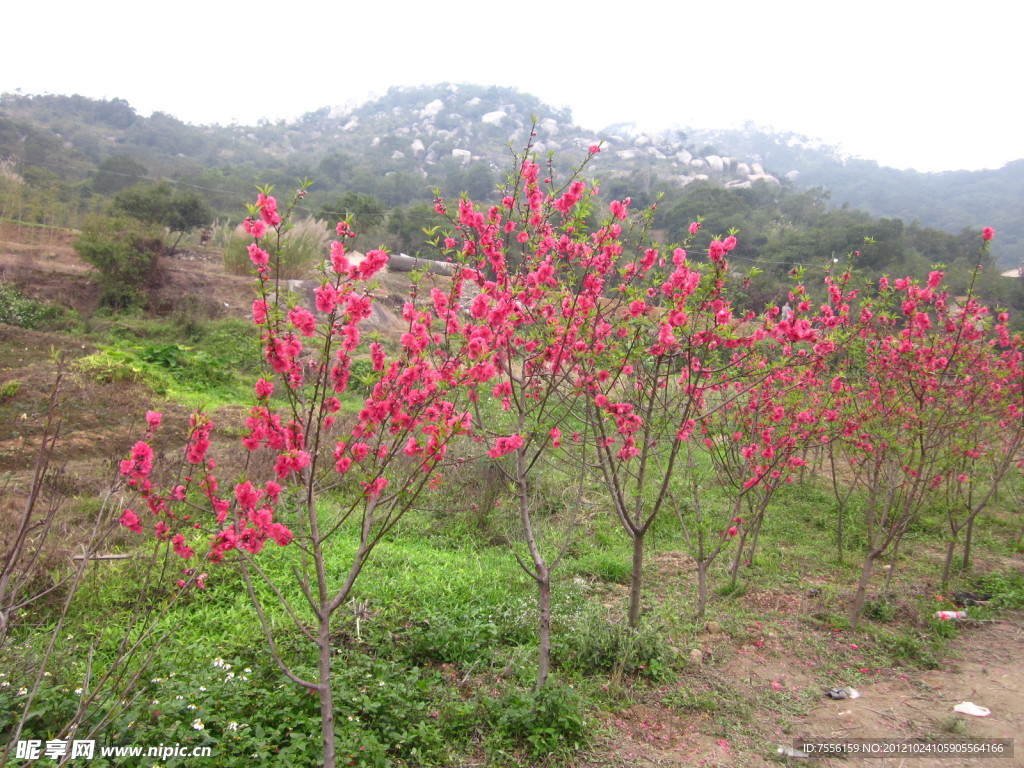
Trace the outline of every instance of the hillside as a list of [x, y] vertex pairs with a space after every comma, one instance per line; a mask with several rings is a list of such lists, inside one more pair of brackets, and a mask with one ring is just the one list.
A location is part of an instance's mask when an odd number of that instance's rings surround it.
[[[822, 187], [826, 193], [818, 196], [830, 209], [855, 208], [877, 217], [957, 233], [990, 225], [998, 231], [992, 253], [1004, 268], [1024, 261], [1024, 226], [1018, 214], [1024, 199], [1024, 160], [990, 171], [925, 174], [880, 167], [870, 160], [846, 158], [803, 137], [754, 130], [716, 132], [677, 130], [654, 136], [623, 122], [594, 133], [575, 126], [567, 110], [558, 110], [512, 88], [463, 84], [443, 84], [414, 88], [394, 88], [381, 98], [364, 104], [320, 108], [295, 120], [249, 126], [194, 126], [159, 111], [143, 118], [124, 100], [97, 101], [78, 96], [28, 96], [5, 94], [0, 100], [0, 180], [5, 190], [4, 217], [15, 207], [42, 222], [48, 216], [57, 224], [70, 224], [83, 211], [102, 207], [96, 198], [141, 180], [169, 179], [199, 190], [219, 215], [236, 219], [255, 182], [290, 188], [302, 176], [316, 181], [308, 202], [310, 212], [335, 204], [345, 192], [372, 196], [383, 209], [373, 214], [383, 220], [386, 209], [428, 204], [437, 188], [450, 197], [467, 191], [475, 200], [491, 197], [509, 167], [510, 148], [523, 146], [535, 118], [538, 156], [551, 152], [561, 164], [580, 161], [593, 143], [603, 147], [587, 171], [600, 179], [606, 196], [632, 197], [636, 204], [647, 204], [663, 194], [663, 208], [700, 184], [730, 189], [781, 188], [797, 194]], [[13, 201], [12, 186], [32, 189], [35, 202]]]

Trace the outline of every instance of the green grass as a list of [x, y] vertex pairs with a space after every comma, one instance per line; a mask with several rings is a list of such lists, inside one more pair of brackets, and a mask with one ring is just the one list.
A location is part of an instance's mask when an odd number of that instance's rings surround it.
[[[436, 512], [409, 513], [394, 537], [379, 548], [335, 622], [335, 677], [341, 750], [359, 765], [449, 765], [482, 748], [489, 765], [541, 763], [552, 748], [564, 757], [592, 742], [594, 714], [642, 696], [682, 716], [705, 715], [712, 732], [757, 741], [763, 710], [769, 706], [781, 723], [814, 705], [810, 694], [777, 694], [739, 686], [712, 667], [693, 669], [670, 648], [691, 648], [701, 628], [681, 618], [692, 608], [692, 575], [684, 571], [670, 590], [651, 582], [653, 610], [637, 633], [623, 628], [620, 614], [629, 548], [609, 514], [583, 521], [571, 558], [556, 572], [553, 625], [556, 684], [538, 699], [527, 691], [535, 671], [536, 613], [535, 588], [507, 551], [452, 518], [446, 535], [435, 535]], [[299, 766], [316, 765], [319, 746], [317, 700], [285, 680], [264, 650], [263, 636], [239, 577], [231, 568], [210, 568], [209, 585], [159, 622], [158, 630], [175, 628], [174, 637], [147, 667], [135, 696], [118, 706], [116, 698], [98, 710], [113, 717], [103, 732], [110, 743], [217, 744], [214, 765], [241, 765], [253, 754]], [[929, 620], [935, 598], [924, 594], [915, 600], [874, 598], [861, 625], [854, 631], [841, 611], [842, 582], [857, 569], [853, 563], [839, 569], [821, 551], [831, 543], [800, 525], [823, 500], [817, 492], [784, 493], [765, 523], [763, 553], [740, 572], [742, 592], [712, 599], [711, 612], [723, 626], [712, 653], [765, 640], [769, 649], [800, 633], [802, 655], [815, 661], [820, 685], [858, 684], [867, 677], [859, 668], [935, 668], [958, 630], [952, 623]], [[60, 639], [29, 728], [39, 734], [71, 714], [91, 641], [95, 674], [114, 657], [115, 643], [124, 632], [140, 633], [130, 622], [135, 586], [144, 579], [145, 564], [141, 560], [103, 564], [86, 580]], [[13, 715], [44, 638], [43, 627], [34, 627], [2, 651], [11, 686], [0, 689], [0, 720]], [[297, 634], [268, 588], [260, 588], [282, 655], [302, 674], [314, 675], [314, 649]], [[812, 616], [787, 614], [779, 605], [754, 602], [767, 589], [798, 597], [818, 583], [826, 585], [819, 599], [834, 610]], [[972, 590], [997, 592], [1003, 608], [1024, 605], [1024, 582], [1018, 574], [995, 572], [965, 582]], [[270, 547], [260, 564], [296, 605], [302, 606], [301, 592], [290, 575], [298, 550]], [[678, 552], [684, 543], [666, 517], [651, 536], [650, 564], [663, 552]], [[341, 579], [354, 549], [350, 536], [331, 548], [326, 567]], [[166, 576], [144, 598], [152, 609], [166, 605], [171, 593]], [[928, 571], [907, 565], [897, 577], [900, 585]], [[725, 583], [724, 563], [714, 569], [715, 583]], [[171, 557], [168, 575], [182, 566]], [[356, 603], [363, 611], [357, 628]]]
[[252, 384], [261, 372], [262, 357], [249, 322], [232, 319], [214, 320], [189, 330], [180, 323], [122, 316], [118, 323], [94, 322], [95, 329], [86, 335], [100, 350], [75, 362], [76, 370], [100, 383], [130, 381], [143, 384], [156, 395], [192, 407], [212, 408], [251, 401]]

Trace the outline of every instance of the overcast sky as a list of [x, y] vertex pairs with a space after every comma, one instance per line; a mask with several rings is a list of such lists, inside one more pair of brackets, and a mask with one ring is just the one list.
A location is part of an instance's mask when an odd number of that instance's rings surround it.
[[262, 1], [182, 0], [170, 3], [13, 0], [5, 4], [0, 61], [0, 90], [126, 98], [142, 116], [161, 110], [193, 124], [255, 123], [261, 117], [276, 120], [386, 92], [389, 86], [455, 82], [512, 86], [557, 107], [570, 107], [577, 124], [595, 130], [614, 122], [632, 122], [651, 130], [672, 127], [725, 128], [750, 122], [815, 138], [881, 164], [924, 171], [994, 168], [1024, 156], [1021, 95], [1024, 5], [1011, 0], [864, 0], [840, 4], [813, 0], [720, 0], [714, 3], [568, 3], [557, 0], [511, 3], [312, 0], [288, 5]]

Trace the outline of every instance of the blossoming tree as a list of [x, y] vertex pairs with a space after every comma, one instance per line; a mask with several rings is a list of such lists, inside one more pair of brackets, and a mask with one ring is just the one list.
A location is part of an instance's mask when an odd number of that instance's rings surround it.
[[[241, 442], [245, 455], [241, 472], [224, 486], [212, 451], [213, 419], [205, 413], [193, 414], [182, 474], [165, 489], [154, 481], [153, 451], [147, 439], [138, 442], [120, 468], [143, 505], [124, 509], [120, 523], [133, 531], [150, 530], [190, 563], [201, 554], [212, 563], [231, 561], [239, 566], [273, 658], [289, 679], [319, 695], [325, 766], [336, 765], [334, 710], [331, 677], [333, 622], [377, 544], [394, 527], [424, 489], [440, 481], [448, 449], [454, 439], [469, 432], [472, 418], [465, 408], [466, 382], [479, 379], [481, 372], [468, 353], [436, 355], [449, 316], [444, 309], [460, 292], [461, 280], [450, 281], [447, 297], [436, 291], [432, 304], [407, 303], [402, 315], [408, 327], [391, 357], [379, 342], [366, 343], [360, 325], [371, 315], [375, 274], [388, 262], [386, 253], [374, 249], [358, 262], [350, 259], [347, 246], [354, 234], [346, 222], [340, 222], [315, 295], [315, 307], [305, 307], [271, 278], [291, 211], [281, 212], [269, 189], [262, 190], [245, 223], [257, 289], [252, 316], [272, 376], [257, 381]], [[316, 659], [317, 677], [300, 676], [277, 650], [277, 638], [263, 606], [267, 593], [282, 606], [296, 630], [311, 646]], [[354, 418], [340, 417], [341, 397], [348, 388], [352, 362], [357, 354], [368, 355], [374, 372], [369, 394]], [[296, 602], [255, 557], [270, 543], [294, 550], [293, 581], [303, 599]], [[357, 543], [347, 571], [337, 575], [326, 568], [328, 547], [342, 537]], [[151, 435], [161, 424], [160, 413], [147, 415]]]

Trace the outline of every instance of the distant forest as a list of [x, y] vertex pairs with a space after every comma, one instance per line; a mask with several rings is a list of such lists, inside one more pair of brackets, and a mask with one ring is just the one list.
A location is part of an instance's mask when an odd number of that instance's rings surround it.
[[753, 131], [703, 132], [673, 131], [663, 136], [642, 135], [624, 123], [595, 134], [573, 126], [570, 114], [510, 88], [444, 84], [419, 88], [396, 88], [380, 99], [346, 111], [322, 108], [291, 122], [263, 122], [255, 126], [193, 126], [162, 112], [140, 117], [128, 102], [69, 96], [4, 94], [0, 99], [0, 219], [41, 227], [78, 227], [86, 217], [116, 213], [148, 217], [180, 235], [199, 227], [228, 230], [240, 221], [256, 184], [271, 184], [286, 192], [305, 177], [315, 182], [299, 213], [328, 225], [349, 215], [365, 243], [430, 257], [422, 231], [439, 224], [432, 205], [436, 190], [449, 197], [465, 194], [481, 202], [495, 201], [511, 162], [510, 146], [522, 147], [535, 123], [540, 160], [552, 155], [552, 173], [564, 175], [587, 156], [587, 145], [603, 144], [586, 172], [600, 180], [603, 201], [631, 197], [634, 207], [657, 206], [653, 234], [664, 246], [682, 239], [689, 222], [702, 216], [706, 235], [736, 231], [740, 246], [732, 253], [737, 270], [751, 271], [736, 302], [754, 310], [786, 300], [791, 272], [831, 270], [857, 252], [851, 264], [866, 280], [885, 274], [924, 276], [936, 264], [946, 265], [953, 293], [965, 292], [979, 254], [981, 227], [995, 227], [992, 253], [984, 255], [977, 286], [987, 302], [1016, 311], [1018, 328], [1024, 311], [1024, 280], [1000, 277], [999, 271], [1024, 262], [1024, 159], [994, 171], [927, 174], [889, 169], [865, 160], [845, 159], [800, 137]]

